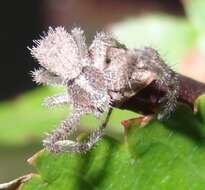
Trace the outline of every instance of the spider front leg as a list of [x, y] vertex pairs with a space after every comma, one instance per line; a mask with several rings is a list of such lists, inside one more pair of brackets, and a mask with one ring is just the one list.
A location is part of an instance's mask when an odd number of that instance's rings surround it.
[[37, 84], [52, 85], [63, 85], [63, 81], [61, 77], [57, 76], [54, 74], [50, 72], [45, 69], [41, 68], [42, 69], [32, 71], [31, 74], [33, 78], [33, 79]]
[[70, 98], [68, 94], [64, 93], [65, 94], [61, 94], [49, 97], [44, 100], [43, 105], [44, 106], [49, 108], [61, 105], [68, 104], [70, 103]]
[[95, 130], [92, 132], [91, 133], [86, 141], [82, 143], [69, 140], [61, 140], [55, 143], [55, 145], [59, 146], [60, 150], [60, 152], [86, 152], [90, 150], [93, 146], [94, 145], [99, 141], [104, 134], [104, 130], [106, 127], [110, 118], [111, 114], [113, 109], [111, 108], [110, 108], [103, 123], [101, 124], [100, 128]]
[[47, 135], [47, 136], [44, 141], [43, 139], [43, 144], [49, 151], [54, 152], [62, 152], [62, 148], [61, 145], [58, 144], [59, 141], [65, 141], [68, 135], [71, 135], [75, 129], [76, 125], [79, 123], [80, 119], [83, 114], [82, 112], [75, 110], [75, 112], [67, 119], [61, 123], [60, 127], [52, 131], [52, 133]]

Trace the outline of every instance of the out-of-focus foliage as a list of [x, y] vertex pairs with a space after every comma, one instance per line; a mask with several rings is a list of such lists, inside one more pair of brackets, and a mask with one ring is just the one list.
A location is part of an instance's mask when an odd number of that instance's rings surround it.
[[197, 31], [198, 32], [202, 34], [205, 34], [205, 22], [204, 24], [205, 16], [205, 1], [203, 0], [192, 0], [188, 1], [184, 1], [185, 3], [184, 2], [186, 13], [189, 19]]
[[167, 62], [167, 64], [173, 65], [177, 70], [177, 65], [181, 62], [183, 57], [186, 53], [188, 49], [192, 47], [196, 39], [196, 33], [192, 25], [187, 20], [183, 18], [173, 17], [165, 15], [151, 15], [138, 18], [131, 18], [115, 25], [112, 27], [112, 31], [122, 43], [126, 44], [130, 48], [141, 48], [145, 46], [150, 46], [156, 49], [160, 52]]
[[41, 106], [44, 96], [58, 92], [58, 90], [51, 88], [40, 88], [19, 97], [15, 100], [7, 102], [0, 103], [0, 142], [2, 146], [4, 144], [13, 145], [29, 143], [38, 139], [43, 136], [45, 131], [49, 130], [53, 127], [58, 124], [60, 120], [66, 111], [65, 109], [59, 108], [56, 110], [47, 110]]

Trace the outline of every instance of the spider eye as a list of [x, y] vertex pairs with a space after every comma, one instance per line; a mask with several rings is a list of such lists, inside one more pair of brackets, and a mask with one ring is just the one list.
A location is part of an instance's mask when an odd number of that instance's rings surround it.
[[105, 59], [106, 64], [110, 64], [111, 60], [110, 58], [106, 58], [106, 61]]

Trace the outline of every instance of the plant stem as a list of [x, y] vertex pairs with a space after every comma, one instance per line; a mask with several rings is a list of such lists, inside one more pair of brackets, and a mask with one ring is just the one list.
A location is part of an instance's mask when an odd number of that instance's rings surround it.
[[[157, 85], [157, 81], [153, 81], [152, 83], [143, 89], [136, 95], [121, 105], [121, 108], [126, 109], [137, 112], [139, 112], [146, 115], [149, 114], [154, 114], [158, 112], [160, 108], [160, 105], [159, 100], [165, 95], [166, 91], [166, 89], [162, 87], [159, 88], [159, 85]], [[181, 103], [185, 104], [189, 106], [190, 106], [193, 110], [195, 101], [200, 95], [205, 94], [205, 84], [202, 83], [188, 77], [178, 74], [179, 80], [179, 87], [178, 102]]]

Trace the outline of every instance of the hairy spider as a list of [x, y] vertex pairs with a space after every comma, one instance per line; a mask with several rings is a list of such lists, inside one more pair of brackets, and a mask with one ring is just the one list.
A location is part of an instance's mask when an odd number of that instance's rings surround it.
[[[32, 72], [33, 79], [39, 84], [52, 85], [63, 85], [66, 89], [65, 93], [47, 98], [44, 102], [44, 106], [51, 107], [63, 104], [71, 104], [73, 108], [71, 116], [61, 123], [61, 125], [50, 134], [48, 134], [43, 143], [48, 150], [55, 152], [84, 152], [89, 150], [102, 136], [112, 111], [112, 107], [119, 107], [122, 103], [138, 93], [141, 89], [145, 87], [154, 80], [158, 80], [160, 85], [166, 86], [169, 89], [166, 98], [165, 108], [159, 114], [160, 118], [170, 113], [175, 107], [178, 89], [177, 78], [175, 74], [168, 66], [164, 64], [155, 50], [151, 48], [137, 49], [130, 50], [116, 40], [109, 34], [103, 32], [97, 33], [92, 43], [88, 48], [85, 41], [84, 32], [79, 28], [75, 28], [69, 33], [62, 27], [58, 27], [54, 29], [49, 28], [48, 34], [43, 37], [39, 40], [34, 41], [35, 45], [30, 50], [32, 55], [42, 67], [38, 70]], [[106, 119], [99, 128], [93, 131], [85, 142], [79, 142], [66, 139], [72, 133], [82, 116], [89, 113], [93, 114], [99, 118], [104, 112], [108, 112]]]

